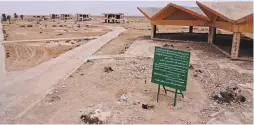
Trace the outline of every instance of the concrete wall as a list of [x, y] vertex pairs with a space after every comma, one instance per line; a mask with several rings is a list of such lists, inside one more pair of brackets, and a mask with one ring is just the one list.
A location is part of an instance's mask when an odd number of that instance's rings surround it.
[[0, 21], [0, 83], [2, 83], [2, 82], [6, 76], [4, 75], [6, 75], [5, 62], [5, 49], [2, 43], [3, 43], [4, 38], [3, 35], [2, 28], [3, 30], [2, 24]]

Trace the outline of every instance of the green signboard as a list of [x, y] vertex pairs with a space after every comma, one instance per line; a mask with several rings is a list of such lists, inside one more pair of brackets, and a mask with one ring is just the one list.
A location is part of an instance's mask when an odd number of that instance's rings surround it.
[[177, 90], [180, 90], [181, 93], [179, 94], [182, 94], [182, 91], [186, 91], [186, 87], [187, 83], [189, 66], [190, 58], [190, 52], [183, 51], [179, 50], [170, 49], [161, 47], [155, 47], [154, 58], [152, 76], [152, 82], [163, 86], [165, 90], [165, 88], [164, 86], [172, 88]]

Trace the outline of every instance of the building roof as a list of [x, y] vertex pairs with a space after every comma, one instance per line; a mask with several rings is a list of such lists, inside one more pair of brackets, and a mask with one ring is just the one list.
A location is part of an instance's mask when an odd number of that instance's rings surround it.
[[103, 15], [107, 14], [108, 16], [108, 14], [115, 15], [124, 15], [124, 13], [103, 13]]
[[138, 10], [149, 19], [151, 19], [155, 14], [159, 12], [162, 8], [156, 7], [137, 7]]
[[159, 17], [165, 17], [167, 15], [173, 14], [176, 10], [180, 10], [185, 12], [185, 14], [191, 15], [197, 18], [199, 18], [205, 20], [209, 20], [209, 19], [202, 10], [198, 7], [191, 7], [178, 5], [173, 3], [169, 3], [168, 5], [162, 8], [150, 7], [138, 7], [138, 8], [142, 14], [146, 16], [149, 20], [154, 20]]
[[237, 22], [237, 20], [240, 20], [246, 17], [252, 17], [253, 15], [253, 2], [197, 2], [197, 4], [204, 12], [208, 13], [212, 13], [222, 18], [227, 21], [232, 22]]

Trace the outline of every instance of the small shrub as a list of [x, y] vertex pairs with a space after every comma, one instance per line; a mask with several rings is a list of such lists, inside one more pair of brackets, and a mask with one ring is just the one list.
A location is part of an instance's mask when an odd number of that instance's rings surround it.
[[21, 25], [18, 27], [27, 27], [25, 25]]
[[67, 40], [64, 42], [68, 43], [72, 40]]
[[33, 25], [29, 24], [28, 23], [27, 27], [33, 27]]
[[56, 27], [56, 25], [52, 25], [52, 27]]

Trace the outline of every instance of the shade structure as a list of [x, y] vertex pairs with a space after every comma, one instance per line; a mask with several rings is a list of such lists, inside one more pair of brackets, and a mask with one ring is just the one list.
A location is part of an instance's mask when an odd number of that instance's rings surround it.
[[214, 26], [222, 29], [227, 30], [231, 32], [244, 32], [253, 33], [253, 2], [200, 2], [196, 1], [197, 4], [207, 16], [210, 20], [211, 21], [210, 24]]

